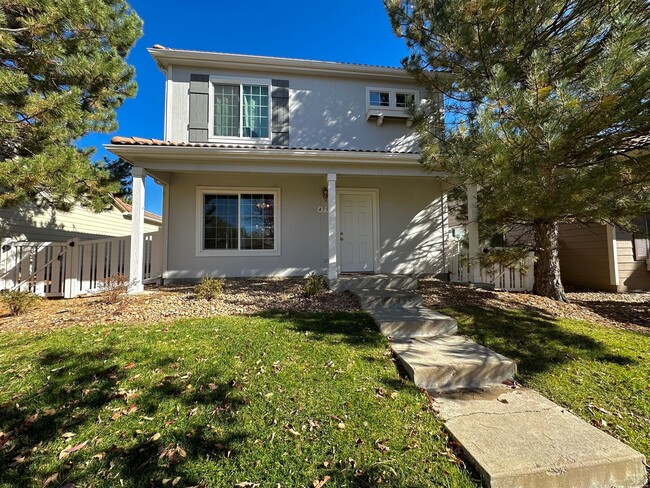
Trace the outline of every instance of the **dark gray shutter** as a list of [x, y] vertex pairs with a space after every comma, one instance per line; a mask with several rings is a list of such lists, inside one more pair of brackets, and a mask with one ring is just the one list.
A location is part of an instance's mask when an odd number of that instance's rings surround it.
[[189, 123], [188, 127], [189, 133], [189, 142], [208, 142], [208, 137], [209, 123], [208, 119], [209, 109], [208, 103], [209, 99], [209, 75], [195, 74], [190, 74], [189, 104]]
[[272, 82], [271, 96], [272, 100], [272, 113], [271, 130], [272, 134], [271, 141], [272, 145], [283, 146], [289, 146], [289, 80], [273, 80]]

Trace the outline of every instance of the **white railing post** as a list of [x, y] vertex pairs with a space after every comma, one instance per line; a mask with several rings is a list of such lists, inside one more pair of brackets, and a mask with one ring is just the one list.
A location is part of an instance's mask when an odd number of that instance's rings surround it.
[[481, 282], [481, 270], [478, 261], [480, 251], [479, 246], [478, 206], [477, 197], [478, 199], [478, 188], [476, 184], [467, 185], [468, 226], [467, 224], [469, 251], [469, 267], [470, 265], [469, 281], [475, 283]]
[[131, 236], [129, 278], [130, 286], [130, 293], [138, 293], [144, 291], [143, 278], [144, 225], [144, 211], [145, 189], [144, 183], [146, 175], [144, 168], [138, 167], [132, 167], [132, 231]]
[[79, 283], [80, 279], [79, 274], [79, 257], [80, 241], [77, 237], [68, 242], [68, 247], [65, 256], [65, 271], [64, 298], [73, 298], [79, 295], [80, 288]]

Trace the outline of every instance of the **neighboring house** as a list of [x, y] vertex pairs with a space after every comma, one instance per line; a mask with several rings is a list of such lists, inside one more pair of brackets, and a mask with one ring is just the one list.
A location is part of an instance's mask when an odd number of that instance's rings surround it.
[[[621, 292], [635, 290], [650, 290], [650, 214], [634, 220], [639, 232], [631, 233], [610, 225], [592, 223], [588, 225], [565, 224], [560, 227], [560, 266], [563, 283], [594, 289], [616, 291]], [[650, 164], [650, 135], [630, 140], [621, 151], [628, 157], [634, 157]]]
[[[143, 180], [147, 173], [163, 184], [163, 279], [168, 282], [196, 280], [204, 276], [303, 276], [311, 272], [326, 273], [331, 280], [345, 272], [438, 274], [446, 271], [444, 255], [447, 217], [446, 189], [439, 173], [422, 171], [417, 144], [406, 108], [410, 103], [421, 104], [425, 94], [407, 73], [399, 68], [168, 49], [156, 46], [149, 51], [166, 77], [164, 140], [133, 137], [114, 137], [106, 149], [132, 163], [134, 219], [131, 254], [131, 275], [140, 290], [144, 189]], [[440, 113], [433, 115], [442, 118], [442, 101], [439, 97]]]
[[565, 284], [595, 289], [621, 292], [644, 289], [650, 289], [650, 263], [648, 231], [650, 227], [650, 215], [636, 221], [638, 228], [644, 230], [633, 234], [611, 225], [595, 224], [580, 226], [576, 224], [563, 224], [560, 229], [560, 263], [562, 279]]
[[[40, 242], [61, 242], [76, 238], [84, 240], [106, 237], [131, 235], [132, 226], [131, 217], [131, 207], [119, 198], [114, 198], [113, 203], [109, 209], [98, 213], [76, 204], [69, 212], [58, 211], [45, 207], [39, 207], [33, 204], [17, 208], [0, 209], [0, 240]], [[147, 212], [144, 216], [144, 233], [156, 232], [161, 227], [162, 223], [160, 216]]]

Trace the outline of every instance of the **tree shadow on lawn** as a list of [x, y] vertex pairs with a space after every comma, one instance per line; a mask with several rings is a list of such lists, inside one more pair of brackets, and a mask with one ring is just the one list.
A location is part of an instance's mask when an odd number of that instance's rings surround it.
[[557, 365], [579, 359], [585, 359], [624, 365], [630, 365], [636, 362], [633, 358], [615, 353], [606, 344], [586, 335], [570, 331], [560, 326], [556, 320], [538, 312], [502, 309], [490, 307], [465, 306], [463, 307], [451, 307], [452, 313], [458, 320], [460, 333], [471, 337], [478, 342], [516, 361], [520, 376], [525, 376], [546, 371]]
[[[162, 417], [155, 428], [163, 432], [162, 436], [153, 437], [154, 432], [142, 432], [138, 427], [143, 416], [154, 416], [164, 401], [177, 396], [182, 408], [175, 413], [185, 416], [194, 408], [205, 405], [213, 412], [211, 419], [215, 425], [233, 425], [237, 418], [237, 411], [249, 402], [244, 394], [231, 381], [212, 385], [204, 390], [190, 389], [179, 378], [182, 374], [170, 375], [157, 384], [138, 389], [138, 396], [130, 399], [123, 389], [118, 389], [132, 374], [129, 367], [104, 363], [107, 359], [118, 357], [118, 352], [108, 348], [79, 353], [52, 348], [37, 357], [32, 369], [45, 372], [42, 384], [28, 384], [29, 392], [16, 394], [0, 408], [0, 484], [11, 486], [41, 485], [51, 471], [58, 473], [57, 483], [87, 483], [94, 477], [108, 485], [124, 483], [128, 486], [152, 485], [157, 480], [182, 476], [183, 484], [197, 484], [200, 480], [185, 470], [186, 462], [194, 460], [232, 460], [237, 454], [237, 447], [247, 438], [243, 431], [232, 426], [219, 434], [205, 425], [185, 421], [182, 428], [164, 430]], [[61, 459], [59, 450], [66, 446], [74, 446], [88, 440], [79, 450]], [[64, 440], [63, 434], [67, 432], [88, 431], [92, 433]], [[116, 442], [109, 449], [101, 445], [102, 437], [114, 437]], [[113, 423], [120, 417], [128, 418], [131, 423], [120, 427]], [[128, 412], [130, 403], [138, 406], [134, 414]], [[120, 412], [115, 420], [110, 417], [112, 412]], [[62, 446], [57, 448], [50, 445], [57, 442]], [[173, 417], [168, 424], [178, 420]]]
[[363, 312], [345, 313], [300, 313], [276, 311], [259, 313], [255, 316], [290, 324], [288, 329], [308, 334], [311, 339], [319, 341], [336, 341], [336, 336], [345, 343], [359, 348], [374, 348], [385, 344], [386, 340], [379, 331], [374, 321], [370, 316]]
[[599, 315], [610, 320], [633, 324], [647, 328], [650, 333], [650, 298], [642, 302], [629, 302], [608, 300], [604, 301], [573, 299], [572, 302], [586, 308]]

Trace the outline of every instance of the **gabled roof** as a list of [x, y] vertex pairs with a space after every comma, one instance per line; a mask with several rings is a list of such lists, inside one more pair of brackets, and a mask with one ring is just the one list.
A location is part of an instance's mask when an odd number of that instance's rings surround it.
[[[117, 207], [123, 212], [127, 214], [132, 215], [132, 206], [120, 198], [114, 196], [113, 198], [115, 202]], [[156, 214], [151, 212], [145, 211], [144, 213], [145, 219], [153, 222], [158, 224], [162, 223], [162, 217]]]
[[129, 137], [116, 136], [111, 139], [111, 144], [120, 145], [151, 146], [199, 147], [205, 148], [228, 149], [237, 149], [291, 151], [310, 151], [333, 152], [375, 153], [392, 154], [420, 154], [412, 151], [363, 150], [361, 149], [352, 149], [340, 148], [336, 149], [322, 148], [295, 147], [264, 145], [231, 144], [209, 143], [193, 143], [166, 141], [152, 138]]

